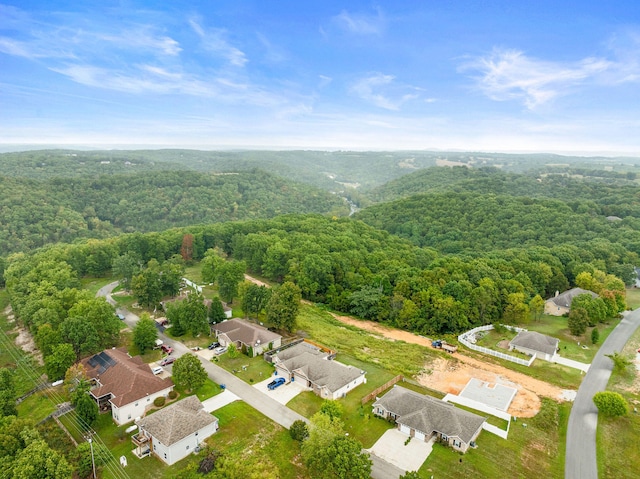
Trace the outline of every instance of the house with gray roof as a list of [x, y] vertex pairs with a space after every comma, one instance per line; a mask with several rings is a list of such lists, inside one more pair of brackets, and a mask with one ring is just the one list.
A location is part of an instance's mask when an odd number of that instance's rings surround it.
[[528, 355], [549, 361], [553, 361], [558, 350], [559, 339], [555, 338], [533, 331], [520, 331], [516, 337], [509, 342], [509, 350], [516, 350]]
[[101, 412], [111, 411], [113, 419], [118, 425], [122, 425], [144, 415], [145, 411], [153, 405], [153, 401], [158, 397], [167, 397], [174, 385], [171, 379], [162, 379], [154, 375], [149, 365], [143, 362], [139, 356], [131, 357], [124, 348], [105, 350], [81, 361], [87, 376], [91, 380], [92, 387], [89, 393], [96, 401]]
[[137, 455], [142, 456], [151, 452], [170, 465], [199, 450], [200, 444], [217, 431], [218, 427], [218, 419], [205, 411], [202, 404], [196, 396], [189, 396], [154, 413], [138, 421], [139, 432], [131, 438], [137, 449]]
[[312, 347], [306, 343], [301, 343], [291, 348], [286, 349], [276, 354], [272, 359], [277, 372], [288, 381], [295, 381], [308, 387], [317, 395], [324, 399], [337, 399], [342, 397], [359, 385], [366, 382], [366, 372], [358, 368], [345, 365], [329, 358], [333, 357], [319, 348]]
[[595, 293], [581, 288], [573, 288], [560, 294], [556, 291], [556, 295], [545, 302], [545, 307], [544, 312], [549, 315], [560, 316], [567, 314], [570, 312], [572, 302], [575, 297], [581, 294], [588, 294], [595, 298], [599, 296]]
[[454, 449], [464, 453], [478, 437], [486, 419], [477, 415], [458, 408], [451, 404], [435, 398], [423, 395], [394, 384], [391, 390], [373, 404], [373, 413], [386, 419], [394, 421], [400, 431], [415, 439], [427, 442], [434, 437], [441, 442], [447, 444]]
[[254, 356], [261, 354], [265, 351], [280, 347], [282, 336], [254, 323], [237, 318], [228, 320], [212, 325], [212, 329], [221, 345], [226, 346], [233, 343], [240, 350], [247, 351], [252, 350]]

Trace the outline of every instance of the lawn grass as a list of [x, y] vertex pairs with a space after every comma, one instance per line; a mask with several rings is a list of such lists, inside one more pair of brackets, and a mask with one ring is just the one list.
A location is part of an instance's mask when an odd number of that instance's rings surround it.
[[[598, 477], [635, 478], [640, 470], [640, 457], [637, 453], [638, 435], [640, 428], [640, 414], [633, 412], [634, 408], [640, 409], [640, 376], [633, 363], [624, 373], [612, 373], [607, 390], [618, 392], [626, 398], [631, 410], [630, 414], [624, 417], [616, 418], [607, 418], [599, 415], [598, 419], [597, 442]], [[621, 353], [625, 357], [635, 359], [637, 349], [640, 348], [640, 327], [627, 342]]]
[[55, 391], [47, 390], [41, 391], [30, 396], [17, 405], [18, 417], [28, 417], [36, 423], [46, 418], [46, 417], [57, 409], [56, 404], [68, 400], [65, 393], [59, 385]]
[[214, 363], [226, 370], [234, 374], [240, 379], [248, 383], [253, 384], [260, 382], [270, 377], [275, 369], [271, 364], [266, 362], [262, 356], [258, 356], [251, 358], [244, 354], [238, 352], [238, 356], [232, 359], [227, 352], [214, 358]]
[[631, 287], [626, 289], [626, 299], [627, 305], [630, 309], [634, 310], [640, 307], [640, 288]]
[[408, 378], [414, 378], [423, 371], [425, 364], [430, 363], [438, 355], [435, 351], [419, 345], [390, 340], [355, 327], [343, 324], [336, 320], [327, 312], [313, 305], [302, 305], [297, 320], [299, 333], [316, 341], [332, 349], [358, 360], [378, 366], [394, 375], [401, 374]]
[[81, 277], [80, 281], [82, 289], [88, 290], [95, 296], [100, 288], [114, 281], [116, 279], [111, 275], [104, 277]]
[[458, 479], [467, 477], [492, 479], [509, 478], [535, 479], [544, 478], [564, 478], [564, 436], [568, 419], [570, 405], [564, 403], [559, 405], [559, 425], [553, 430], [542, 430], [532, 426], [523, 427], [523, 421], [511, 425], [508, 441], [483, 430], [477, 440], [478, 448], [469, 450], [464, 456], [450, 448], [435, 443], [431, 454], [419, 470], [419, 476], [423, 478], [438, 477], [438, 479]]

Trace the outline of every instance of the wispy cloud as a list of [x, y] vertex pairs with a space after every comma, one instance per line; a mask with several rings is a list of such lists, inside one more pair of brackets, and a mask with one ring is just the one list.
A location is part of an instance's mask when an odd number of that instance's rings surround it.
[[351, 92], [366, 101], [380, 108], [391, 110], [399, 110], [404, 103], [410, 100], [418, 98], [419, 94], [420, 88], [395, 84], [395, 76], [378, 73], [374, 73], [358, 80], [350, 88]]
[[586, 58], [577, 62], [567, 63], [545, 61], [526, 56], [523, 52], [516, 50], [499, 50], [495, 49], [491, 54], [466, 63], [460, 69], [464, 71], [473, 70], [481, 73], [476, 78], [479, 89], [490, 98], [497, 101], [514, 100], [522, 101], [529, 109], [533, 109], [561, 95], [568, 93], [570, 89], [585, 82], [610, 69], [614, 65], [611, 61], [601, 58]]
[[380, 35], [386, 29], [386, 20], [381, 10], [377, 8], [375, 14], [352, 13], [345, 10], [331, 19], [333, 23], [342, 29], [352, 34], [359, 35]]
[[233, 65], [241, 67], [245, 65], [248, 61], [244, 52], [230, 44], [225, 38], [227, 34], [226, 30], [213, 28], [207, 29], [201, 26], [197, 19], [191, 18], [188, 23], [200, 38], [203, 46], [207, 50], [215, 53], [225, 58]]

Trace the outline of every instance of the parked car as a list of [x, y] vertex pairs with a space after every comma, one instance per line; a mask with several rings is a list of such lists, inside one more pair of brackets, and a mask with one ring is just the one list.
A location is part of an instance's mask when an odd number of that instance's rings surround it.
[[123, 314], [119, 313], [118, 312], [117, 316], [119, 320], [125, 320], [125, 316]]
[[159, 364], [162, 366], [166, 366], [173, 363], [173, 361], [174, 363], [176, 358], [171, 356], [167, 356], [161, 360]]
[[227, 351], [227, 347], [225, 346], [219, 346], [214, 349], [214, 353], [219, 355], [224, 353]]
[[282, 385], [286, 382], [285, 378], [281, 377], [279, 377], [277, 378], [268, 384], [268, 386], [267, 386], [269, 390], [273, 390]]
[[152, 368], [152, 371], [154, 375], [158, 375], [162, 373], [164, 370], [161, 366], [157, 366], [157, 367]]
[[164, 343], [161, 347], [162, 351], [169, 355], [173, 352], [173, 348], [167, 345], [164, 345]]
[[208, 347], [209, 350], [212, 350], [216, 348], [220, 347], [220, 343], [218, 342], [212, 342]]

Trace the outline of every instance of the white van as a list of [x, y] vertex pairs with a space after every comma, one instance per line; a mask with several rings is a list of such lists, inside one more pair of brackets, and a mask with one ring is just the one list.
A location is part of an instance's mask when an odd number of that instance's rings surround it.
[[154, 375], [158, 375], [162, 373], [164, 370], [161, 366], [157, 366], [157, 367], [152, 368], [152, 371]]

